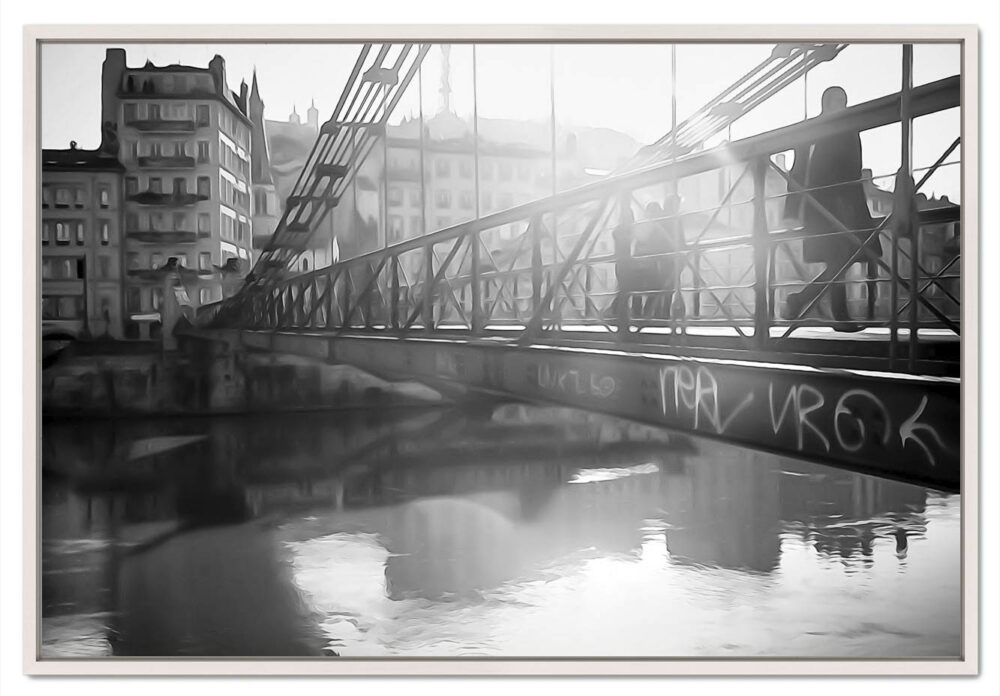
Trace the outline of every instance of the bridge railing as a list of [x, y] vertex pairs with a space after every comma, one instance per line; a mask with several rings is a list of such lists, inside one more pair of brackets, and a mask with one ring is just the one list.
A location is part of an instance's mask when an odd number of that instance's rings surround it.
[[[940, 168], [957, 164], [947, 159], [961, 143], [957, 139], [917, 181], [889, 172], [896, 182], [892, 214], [874, 218], [869, 229], [850, 229], [822, 205], [817, 189], [800, 190], [774, 156], [835, 133], [881, 127], [901, 120], [900, 93], [855, 106], [836, 116], [802, 122], [707, 151], [612, 178], [415, 238], [309, 273], [253, 284], [213, 312], [213, 324], [266, 330], [377, 331], [401, 334], [434, 332], [514, 336], [531, 341], [556, 336], [623, 342], [703, 344], [727, 335], [735, 346], [760, 353], [802, 350], [797, 338], [818, 326], [844, 330], [843, 322], [816, 315], [823, 297], [846, 285], [855, 329], [881, 330], [887, 369], [920, 370], [920, 334], [960, 335], [960, 208], [953, 205], [911, 213], [921, 186]], [[853, 252], [844, 272], [812, 277], [798, 253], [803, 239], [817, 237], [782, 215], [788, 195], [796, 194], [831, 226], [828, 235], [846, 240]], [[914, 88], [905, 101], [911, 118], [961, 105], [958, 76]], [[708, 175], [722, 182], [719, 199], [702, 208], [684, 200], [677, 211], [650, 215], [648, 204], [672, 199], [670, 194]], [[622, 237], [651, 225], [659, 230], [652, 238], [675, 237], [672, 247], [652, 253], [623, 253]], [[813, 296], [789, 313], [788, 294], [811, 286]], [[870, 239], [881, 239], [882, 255], [871, 251]]]

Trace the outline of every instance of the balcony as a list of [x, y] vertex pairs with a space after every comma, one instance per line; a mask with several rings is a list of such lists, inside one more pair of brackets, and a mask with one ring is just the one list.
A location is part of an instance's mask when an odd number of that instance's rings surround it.
[[143, 205], [168, 206], [189, 206], [201, 201], [206, 201], [210, 199], [210, 196], [196, 193], [165, 193], [146, 190], [125, 196], [127, 200], [133, 202]]
[[161, 285], [174, 274], [180, 279], [185, 287], [197, 286], [197, 287], [218, 285], [222, 277], [218, 268], [201, 269], [189, 268], [177, 265], [171, 268], [164, 266], [157, 268], [135, 268], [127, 270], [127, 276], [132, 285]]
[[188, 119], [134, 119], [125, 121], [125, 125], [140, 131], [153, 133], [157, 132], [166, 133], [192, 133], [196, 130], [197, 126], [194, 120]]
[[179, 230], [155, 230], [151, 229], [141, 230], [128, 230], [126, 234], [129, 239], [137, 241], [141, 243], [156, 244], [191, 244], [198, 242], [198, 235], [195, 231]]
[[411, 181], [415, 182], [420, 181], [420, 171], [418, 167], [395, 166], [397, 167], [390, 166], [388, 169], [388, 176], [390, 181]]
[[177, 155], [167, 156], [161, 155], [159, 156], [142, 156], [138, 157], [138, 162], [139, 166], [145, 168], [168, 169], [187, 169], [194, 168], [196, 164], [195, 158], [190, 156], [183, 156]]

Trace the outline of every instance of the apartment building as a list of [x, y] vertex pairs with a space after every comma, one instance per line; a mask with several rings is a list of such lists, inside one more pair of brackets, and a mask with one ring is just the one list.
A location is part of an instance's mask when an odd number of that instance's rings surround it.
[[117, 160], [94, 151], [78, 149], [75, 142], [66, 150], [42, 150], [41, 229], [42, 336], [105, 337], [120, 339], [124, 336], [122, 208], [122, 177], [124, 169]]
[[215, 55], [206, 69], [183, 65], [127, 67], [124, 49], [108, 49], [102, 71], [102, 155], [117, 158], [123, 169], [123, 187], [125, 334], [127, 338], [147, 338], [156, 334], [163, 300], [165, 271], [177, 269], [189, 302], [194, 308], [222, 299], [221, 267], [248, 269], [252, 260], [251, 163], [251, 122], [247, 108], [248, 88], [244, 81], [239, 93], [228, 90], [224, 58]]

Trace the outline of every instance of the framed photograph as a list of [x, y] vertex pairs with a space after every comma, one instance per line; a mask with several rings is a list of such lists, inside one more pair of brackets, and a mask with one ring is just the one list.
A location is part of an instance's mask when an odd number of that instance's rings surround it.
[[25, 245], [26, 373], [35, 379], [26, 414], [25, 669], [32, 674], [968, 674], [978, 673], [978, 50], [976, 28], [965, 26], [182, 26], [28, 26], [25, 31]]

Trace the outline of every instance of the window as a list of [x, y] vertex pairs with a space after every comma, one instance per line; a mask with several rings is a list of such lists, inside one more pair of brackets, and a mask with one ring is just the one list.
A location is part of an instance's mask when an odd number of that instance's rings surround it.
[[80, 296], [44, 296], [42, 303], [42, 315], [44, 319], [77, 319], [82, 316], [83, 298]]
[[163, 292], [162, 288], [151, 288], [151, 306], [154, 311], [158, 311], [162, 304], [163, 296]]
[[422, 234], [422, 224], [420, 216], [410, 216], [410, 235], [415, 236]]
[[205, 213], [200, 213], [198, 216], [198, 229], [197, 229], [199, 236], [210, 236], [211, 232], [211, 219], [209, 214]]
[[174, 256], [177, 260], [177, 265], [186, 268], [187, 266], [187, 257], [186, 253], [182, 252], [175, 252]]
[[138, 180], [135, 176], [130, 176], [125, 178], [125, 191], [127, 196], [134, 196], [138, 191]]
[[98, 204], [100, 208], [105, 209], [109, 208], [110, 202], [110, 192], [106, 186], [101, 186], [98, 191]]
[[56, 189], [56, 207], [64, 208], [69, 207], [71, 198], [71, 193], [69, 189], [63, 188]]
[[210, 252], [203, 252], [199, 254], [199, 270], [204, 271], [210, 271], [212, 267], [211, 256]]
[[451, 192], [447, 190], [438, 190], [435, 194], [435, 205], [439, 208], [449, 208], [451, 205]]
[[466, 209], [472, 209], [474, 206], [474, 199], [473, 192], [469, 191], [460, 191], [459, 203], [461, 208]]
[[102, 220], [99, 222], [100, 238], [100, 244], [104, 246], [109, 245], [110, 241], [110, 223], [106, 220]]
[[42, 208], [49, 208], [51, 204], [52, 194], [52, 190], [48, 187], [43, 187], [42, 192]]
[[440, 158], [435, 161], [435, 175], [438, 177], [446, 177], [450, 176], [451, 167], [449, 159]]
[[140, 269], [141, 262], [139, 253], [135, 252], [129, 252], [127, 255], [127, 266], [128, 270], [136, 270]]
[[57, 244], [65, 245], [69, 243], [70, 239], [69, 223], [57, 222], [55, 225], [56, 240]]
[[201, 163], [208, 162], [210, 157], [209, 152], [209, 141], [198, 141], [197, 146], [197, 161]]
[[175, 141], [173, 144], [173, 155], [176, 157], [182, 157], [186, 156], [186, 149], [184, 141]]
[[124, 103], [124, 119], [127, 123], [132, 122], [138, 119], [137, 105], [134, 103]]
[[51, 258], [42, 260], [42, 277], [46, 279], [63, 280], [69, 280], [78, 279], [83, 277], [82, 259], [64, 258]]
[[76, 208], [81, 208], [85, 207], [85, 192], [83, 188], [76, 188], [74, 193], [75, 195], [75, 199], [74, 204]]
[[494, 166], [493, 162], [488, 161], [481, 163], [480, 173], [482, 180], [492, 180], [494, 175]]
[[149, 180], [149, 188], [151, 192], [158, 194], [162, 194], [162, 181], [160, 177], [151, 177]]
[[527, 181], [530, 180], [531, 172], [530, 166], [526, 163], [518, 164], [517, 170], [518, 178], [523, 181]]
[[501, 162], [499, 166], [499, 179], [502, 181], [507, 181], [511, 180], [512, 176], [512, 168], [510, 162]]
[[396, 215], [391, 215], [389, 218], [389, 242], [396, 242], [403, 238], [404, 234], [404, 221], [403, 217]]
[[154, 252], [151, 256], [151, 262], [150, 267], [154, 269], [161, 267], [163, 263], [163, 257], [162, 253]]
[[498, 203], [499, 208], [502, 210], [512, 207], [513, 203], [513, 198], [511, 193], [504, 193], [499, 196]]
[[403, 188], [392, 186], [388, 190], [388, 201], [390, 205], [398, 206], [403, 204], [404, 198]]
[[135, 231], [140, 229], [140, 223], [138, 214], [134, 212], [130, 212], [126, 214], [125, 221], [126, 229], [129, 231]]
[[474, 171], [473, 162], [464, 159], [459, 161], [459, 169], [461, 177], [464, 178], [469, 179], [473, 177]]
[[187, 229], [186, 216], [184, 213], [173, 213], [172, 219], [173, 225], [173, 230], [178, 231], [182, 231]]
[[42, 245], [49, 245], [50, 235], [50, 223], [46, 222], [43, 222], [42, 227]]
[[448, 227], [451, 223], [451, 222], [449, 217], [438, 217], [437, 220], [437, 225], [438, 229], [443, 229]]
[[98, 255], [98, 278], [111, 279], [111, 260], [110, 256], [104, 255]]
[[481, 194], [481, 208], [483, 212], [490, 212], [493, 208], [492, 193], [487, 191]]
[[76, 319], [81, 317], [82, 313], [83, 298], [79, 296], [64, 296], [59, 298], [58, 303], [58, 310], [59, 318], [66, 319]]
[[199, 291], [199, 304], [204, 305], [210, 303], [212, 300], [212, 288], [201, 288]]
[[197, 126], [208, 126], [210, 119], [209, 105], [196, 105], [196, 118]]
[[142, 309], [140, 288], [127, 288], [126, 293], [126, 309], [130, 312], [140, 312]]
[[180, 196], [186, 194], [186, 179], [183, 177], [175, 177], [173, 180], [173, 189], [174, 195]]
[[418, 208], [421, 204], [421, 193], [418, 188], [410, 189], [409, 196], [410, 205]]
[[162, 152], [163, 152], [161, 143], [157, 142], [153, 142], [150, 146], [150, 151], [151, 157], [156, 158], [162, 157]]
[[[161, 108], [159, 104], [149, 104], [148, 108], [149, 112], [149, 120], [157, 121], [161, 119]], [[158, 144], [156, 146], [158, 149]]]
[[206, 176], [199, 176], [197, 180], [197, 194], [199, 197], [208, 198], [211, 196], [210, 189], [210, 178]]

